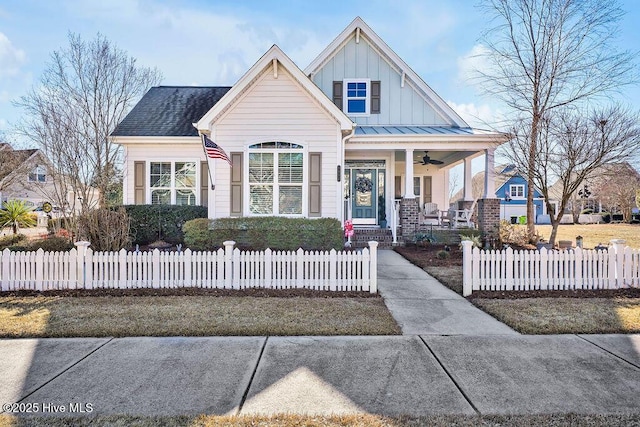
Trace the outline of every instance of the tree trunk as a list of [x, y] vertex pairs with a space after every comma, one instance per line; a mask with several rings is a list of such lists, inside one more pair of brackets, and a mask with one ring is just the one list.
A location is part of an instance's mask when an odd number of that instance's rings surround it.
[[551, 234], [549, 238], [549, 243], [551, 244], [552, 248], [555, 244], [559, 223], [560, 225], [560, 220], [558, 219], [554, 219], [552, 216], [551, 220], [552, 226]]
[[534, 196], [534, 176], [536, 165], [535, 161], [537, 148], [538, 124], [539, 119], [538, 115], [534, 113], [532, 120], [531, 128], [528, 163], [527, 180], [527, 235], [530, 243], [534, 243], [535, 229], [535, 207], [533, 202]]
[[14, 222], [12, 225], [13, 234], [16, 235], [18, 232], [18, 228], [17, 223]]

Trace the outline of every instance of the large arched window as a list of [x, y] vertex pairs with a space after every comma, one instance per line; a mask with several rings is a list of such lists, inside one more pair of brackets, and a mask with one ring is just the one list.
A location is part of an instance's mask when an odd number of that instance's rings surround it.
[[249, 186], [249, 213], [259, 215], [301, 215], [303, 211], [303, 183], [304, 179], [303, 168], [304, 153], [303, 147], [297, 144], [282, 142], [265, 142], [249, 146], [248, 182]]

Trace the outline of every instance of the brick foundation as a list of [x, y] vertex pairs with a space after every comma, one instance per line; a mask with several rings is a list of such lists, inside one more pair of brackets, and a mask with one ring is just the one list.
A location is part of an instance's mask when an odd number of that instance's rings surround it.
[[406, 240], [412, 238], [419, 224], [419, 202], [417, 198], [408, 199], [403, 198], [400, 202], [399, 217], [401, 229], [401, 234], [402, 240]]
[[477, 207], [478, 228], [481, 233], [483, 239], [487, 242], [496, 241], [499, 237], [500, 209], [500, 199], [479, 199]]

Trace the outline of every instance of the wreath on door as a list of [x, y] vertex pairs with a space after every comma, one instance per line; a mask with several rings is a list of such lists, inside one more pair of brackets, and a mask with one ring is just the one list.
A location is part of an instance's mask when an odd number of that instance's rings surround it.
[[373, 186], [372, 180], [368, 178], [363, 176], [361, 176], [356, 178], [355, 183], [355, 189], [357, 192], [364, 193], [369, 192], [372, 190]]

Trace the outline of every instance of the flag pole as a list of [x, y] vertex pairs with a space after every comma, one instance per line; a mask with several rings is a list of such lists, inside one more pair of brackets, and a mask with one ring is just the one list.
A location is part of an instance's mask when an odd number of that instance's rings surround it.
[[207, 154], [205, 146], [205, 142], [204, 137], [205, 139], [205, 134], [201, 134], [201, 140], [205, 157], [207, 161], [207, 165], [208, 173], [211, 185], [211, 190], [215, 190], [215, 185], [212, 178], [210, 164], [210, 158]]

